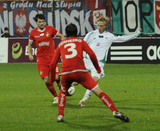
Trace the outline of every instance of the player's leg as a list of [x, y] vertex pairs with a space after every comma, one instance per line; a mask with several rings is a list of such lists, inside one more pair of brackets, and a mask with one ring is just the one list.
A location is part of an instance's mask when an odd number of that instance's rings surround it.
[[60, 77], [60, 72], [58, 64], [56, 66], [56, 72], [55, 70], [56, 73], [55, 80], [60, 91], [61, 88]]
[[[92, 97], [90, 96], [94, 93], [93, 92], [87, 89], [85, 94], [81, 101], [79, 102], [79, 106], [85, 106], [81, 104], [83, 103], [81, 102], [85, 103], [84, 102], [89, 99], [89, 97]], [[93, 78], [97, 83], [100, 79], [98, 77], [94, 76]]]
[[113, 115], [114, 117], [119, 119], [123, 122], [129, 122], [129, 118], [122, 113], [118, 111], [118, 110], [115, 106], [113, 102], [108, 95], [101, 90], [99, 86], [97, 87], [96, 88], [92, 90], [94, 94], [95, 93], [101, 100], [113, 113]]
[[83, 86], [90, 90], [99, 97], [104, 104], [112, 111], [115, 118], [119, 118], [120, 119], [124, 122], [129, 122], [129, 118], [124, 115], [122, 114], [124, 113], [119, 112], [117, 108], [115, 106], [113, 102], [107, 94], [102, 91], [98, 85], [88, 73], [88, 77], [86, 74], [86, 81], [80, 83], [83, 85]]
[[48, 89], [55, 98], [54, 97], [54, 102], [52, 103], [58, 103], [58, 96], [56, 91], [53, 85], [53, 82], [51, 85], [49, 82], [49, 76], [46, 76], [42, 78], [44, 81]]
[[49, 84], [49, 67], [47, 65], [41, 64], [37, 64], [37, 68], [39, 72], [40, 77], [42, 78], [45, 83], [46, 86], [51, 93], [54, 97], [54, 103], [58, 103], [58, 96], [56, 91], [53, 85], [54, 84]]
[[58, 102], [58, 114], [57, 121], [59, 122], [63, 122], [64, 115], [64, 111], [66, 100], [66, 93], [68, 93], [64, 90], [60, 89], [60, 91], [58, 97], [59, 101]]
[[58, 102], [58, 114], [57, 121], [59, 122], [63, 122], [64, 114], [64, 110], [66, 101], [67, 97], [66, 99], [67, 91], [69, 88], [71, 84], [71, 82], [68, 82], [68, 79], [72, 80], [69, 78], [69, 74], [67, 75], [62, 75], [61, 84], [62, 84], [62, 88], [60, 90], [58, 97], [59, 101]]
[[104, 104], [113, 112], [114, 111], [118, 112], [118, 109], [117, 109], [112, 101], [107, 94], [102, 91], [98, 85], [97, 86], [97, 87], [92, 90], [94, 94], [98, 95], [96, 96], [100, 96], [99, 97]]
[[[61, 88], [61, 86], [60, 77], [61, 75], [58, 64], [56, 66], [56, 72], [55, 70], [56, 73], [55, 80], [60, 91]], [[71, 96], [68, 94], [67, 92], [67, 96]], [[73, 85], [69, 86], [72, 87], [73, 87]]]
[[86, 73], [86, 81], [82, 82], [84, 81], [81, 82], [82, 85], [95, 94], [100, 97], [100, 98], [107, 107], [113, 112], [114, 111], [118, 112], [118, 111], [111, 99], [107, 96], [108, 95], [103, 92], [102, 91], [98, 85], [89, 74], [87, 75]]
[[[92, 66], [94, 65], [90, 65], [91, 75], [94, 80], [98, 83], [98, 81], [102, 78], [100, 77], [104, 77], [105, 73], [104, 75], [104, 68], [103, 70], [104, 66], [104, 63], [101, 63], [99, 62], [100, 67], [102, 71], [102, 73], [101, 74], [97, 73], [96, 69], [94, 69], [96, 68]], [[86, 106], [85, 104], [85, 100], [86, 102], [91, 96], [93, 94], [92, 91], [88, 90], [87, 89], [83, 98], [82, 98], [78, 104], [80, 106]]]

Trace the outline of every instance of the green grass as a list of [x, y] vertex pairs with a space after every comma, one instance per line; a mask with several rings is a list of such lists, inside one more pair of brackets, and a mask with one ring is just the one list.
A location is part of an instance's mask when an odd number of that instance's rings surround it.
[[[81, 85], [77, 85], [75, 94], [71, 97], [67, 97], [67, 103], [66, 103], [64, 123], [56, 123], [58, 109], [57, 106], [52, 104], [53, 98], [38, 74], [36, 64], [12, 63], [7, 64], [0, 64], [0, 131], [108, 131], [156, 131], [160, 130], [160, 124], [159, 126], [160, 119], [159, 115], [160, 107], [160, 77], [159, 73], [160, 69], [160, 65], [138, 64], [105, 64], [105, 72], [106, 76], [100, 80], [99, 85], [103, 91], [107, 93], [113, 101], [118, 109], [125, 114], [130, 118], [130, 123], [123, 123], [119, 120], [114, 118], [111, 111], [94, 95], [86, 102], [87, 107], [81, 107], [77, 106], [78, 102], [83, 96], [85, 92], [85, 87], [84, 89]], [[57, 91], [57, 86], [55, 85]]]

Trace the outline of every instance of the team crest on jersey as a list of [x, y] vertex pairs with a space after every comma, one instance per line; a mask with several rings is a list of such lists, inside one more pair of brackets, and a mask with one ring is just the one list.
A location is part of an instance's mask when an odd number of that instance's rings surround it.
[[46, 37], [49, 37], [50, 34], [47, 32]]
[[40, 71], [40, 75], [43, 75], [43, 71]]
[[109, 39], [107, 37], [104, 38]]

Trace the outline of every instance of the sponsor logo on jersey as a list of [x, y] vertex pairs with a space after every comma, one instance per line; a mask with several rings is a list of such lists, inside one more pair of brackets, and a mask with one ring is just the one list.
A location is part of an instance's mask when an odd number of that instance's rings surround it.
[[40, 36], [44, 36], [46, 34], [44, 33], [40, 33]]
[[103, 38], [103, 36], [99, 35], [99, 38]]
[[39, 44], [40, 48], [42, 46], [49, 46], [49, 42], [47, 42], [43, 41], [45, 42], [40, 42]]

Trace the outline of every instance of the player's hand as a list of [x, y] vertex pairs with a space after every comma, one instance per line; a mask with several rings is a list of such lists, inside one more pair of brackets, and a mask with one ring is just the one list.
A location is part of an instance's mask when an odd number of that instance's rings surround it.
[[29, 55], [29, 60], [32, 61], [34, 60], [34, 57], [31, 55]]
[[141, 28], [137, 29], [141, 32], [142, 32], [142, 29]]
[[67, 39], [64, 37], [65, 36], [61, 37], [61, 40]]

